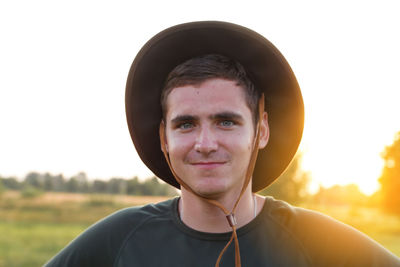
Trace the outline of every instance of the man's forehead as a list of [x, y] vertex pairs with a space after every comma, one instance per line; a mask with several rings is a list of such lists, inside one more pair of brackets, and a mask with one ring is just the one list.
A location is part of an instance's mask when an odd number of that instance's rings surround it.
[[245, 89], [234, 81], [220, 78], [212, 78], [204, 81], [200, 83], [183, 85], [175, 88], [171, 89], [167, 97], [167, 103], [171, 101], [171, 96], [178, 99], [182, 97], [186, 99], [194, 98], [199, 100], [214, 100], [225, 99], [229, 98], [232, 100], [236, 100], [245, 103]]
[[245, 99], [245, 94], [240, 86], [238, 86], [232, 81], [214, 79], [203, 83], [200, 85], [188, 85], [172, 89], [167, 98], [166, 104], [167, 108], [167, 113], [174, 112], [182, 113], [193, 114], [200, 112], [224, 113], [228, 112], [233, 113], [238, 109], [246, 109], [250, 110]]

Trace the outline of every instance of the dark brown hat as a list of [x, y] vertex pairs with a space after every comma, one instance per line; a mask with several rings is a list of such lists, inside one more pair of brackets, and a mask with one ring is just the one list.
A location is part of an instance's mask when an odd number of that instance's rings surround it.
[[230, 23], [214, 21], [201, 21], [182, 24], [169, 28], [159, 33], [149, 40], [139, 52], [133, 62], [128, 76], [126, 88], [126, 113], [129, 130], [136, 149], [141, 159], [155, 175], [175, 187], [180, 188], [169, 168], [160, 147], [159, 132], [159, 126], [162, 116], [160, 101], [161, 91], [167, 76], [173, 68], [189, 59], [208, 54], [220, 54], [233, 59], [242, 64], [256, 88], [265, 93], [266, 109], [269, 118], [270, 136], [268, 146], [259, 152], [253, 176], [252, 188], [254, 193], [261, 190], [273, 182], [287, 167], [296, 152], [301, 139], [304, 121], [304, 108], [300, 89], [294, 74], [289, 65], [277, 48], [261, 35], [247, 28]]

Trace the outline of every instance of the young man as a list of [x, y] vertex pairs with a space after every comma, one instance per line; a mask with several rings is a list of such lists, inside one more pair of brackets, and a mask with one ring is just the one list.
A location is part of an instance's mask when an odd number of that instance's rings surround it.
[[129, 129], [136, 148], [143, 161], [158, 177], [181, 190], [181, 197], [157, 204], [130, 208], [118, 212], [93, 225], [51, 260], [46, 266], [293, 266], [400, 266], [398, 258], [358, 231], [317, 213], [293, 207], [284, 202], [258, 196], [254, 193], [269, 185], [283, 172], [296, 152], [303, 130], [303, 104], [298, 84], [288, 64], [276, 48], [259, 34], [240, 26], [221, 22], [195, 22], [176, 26], [159, 33], [144, 46], [135, 59], [128, 78], [126, 96], [126, 110]]

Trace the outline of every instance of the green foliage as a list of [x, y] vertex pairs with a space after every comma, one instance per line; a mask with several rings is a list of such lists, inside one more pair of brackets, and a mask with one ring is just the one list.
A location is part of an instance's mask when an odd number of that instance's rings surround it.
[[286, 170], [275, 182], [265, 189], [259, 192], [262, 195], [268, 195], [288, 202], [292, 204], [297, 204], [302, 202], [307, 195], [307, 188], [310, 178], [308, 173], [304, 172], [301, 168], [301, 160], [302, 156], [298, 152], [293, 160]]
[[3, 194], [6, 188], [4, 186], [2, 180], [0, 180], [0, 196]]
[[36, 188], [42, 188], [44, 184], [44, 180], [42, 176], [39, 173], [35, 172], [31, 172], [26, 175], [24, 183], [27, 185], [29, 185]]
[[384, 159], [385, 163], [381, 176], [379, 180], [381, 187], [379, 192], [381, 196], [383, 206], [385, 210], [396, 213], [400, 214], [400, 155], [400, 132], [398, 132], [395, 137], [392, 145], [386, 147], [382, 154], [382, 158]]
[[128, 183], [126, 179], [118, 178], [112, 178], [112, 179], [108, 181], [107, 186], [106, 184], [107, 193], [114, 194], [127, 194], [127, 183]]
[[141, 189], [141, 184], [138, 178], [136, 177], [133, 178], [127, 181], [127, 190], [128, 194], [133, 195], [140, 195], [142, 194]]
[[173, 196], [177, 195], [177, 193], [175, 189], [171, 186], [165, 183], [160, 183], [158, 178], [154, 177], [153, 178], [145, 180], [143, 183], [139, 188], [141, 188], [140, 196], [141, 195], [145, 195], [164, 196]]
[[34, 198], [39, 196], [44, 193], [43, 192], [43, 191], [37, 188], [30, 185], [26, 185], [22, 190], [21, 192], [21, 196], [25, 198]]
[[173, 196], [177, 195], [177, 191], [174, 188], [154, 177], [141, 181], [136, 177], [130, 179], [116, 178], [112, 178], [109, 180], [102, 180], [96, 179], [91, 182], [83, 171], [75, 175], [66, 180], [61, 174], [57, 175], [52, 175], [48, 173], [43, 174], [35, 172], [31, 172], [26, 175], [23, 182], [19, 182], [15, 177], [7, 178], [0, 178], [0, 182], [3, 182], [5, 188], [13, 190], [22, 190], [27, 197], [36, 195], [36, 192], [59, 192], [82, 193], [92, 193], [121, 194], [136, 195], [140, 196], [144, 195], [155, 196]]
[[0, 180], [5, 188], [7, 189], [14, 190], [20, 190], [22, 187], [21, 183], [16, 179], [18, 178], [13, 177], [10, 177], [6, 178], [0, 178]]

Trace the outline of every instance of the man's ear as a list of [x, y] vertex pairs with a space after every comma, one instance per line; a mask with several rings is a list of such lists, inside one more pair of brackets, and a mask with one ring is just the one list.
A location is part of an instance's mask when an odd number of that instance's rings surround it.
[[168, 153], [168, 145], [167, 141], [165, 128], [166, 126], [163, 119], [160, 123], [159, 133], [161, 148], [161, 149], [163, 152], [165, 148], [165, 152]]
[[268, 142], [270, 133], [269, 129], [268, 120], [268, 116], [267, 112], [264, 112], [262, 116], [262, 118], [260, 118], [260, 134], [259, 147], [257, 148], [261, 149], [265, 148]]

